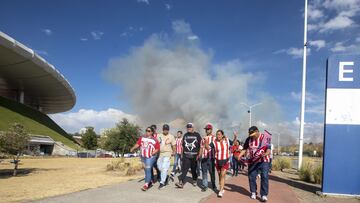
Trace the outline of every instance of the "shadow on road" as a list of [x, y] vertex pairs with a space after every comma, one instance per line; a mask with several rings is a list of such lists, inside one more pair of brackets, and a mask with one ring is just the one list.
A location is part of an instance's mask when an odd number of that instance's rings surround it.
[[270, 175], [269, 178], [271, 180], [279, 182], [284, 183], [290, 186], [303, 190], [313, 193], [316, 193], [316, 191], [320, 191], [321, 189], [321, 188], [317, 186], [311, 185], [294, 180], [283, 178], [276, 176]]

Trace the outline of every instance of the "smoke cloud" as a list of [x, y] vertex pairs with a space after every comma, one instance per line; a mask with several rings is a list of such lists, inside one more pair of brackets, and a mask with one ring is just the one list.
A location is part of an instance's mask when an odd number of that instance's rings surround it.
[[110, 60], [103, 74], [107, 80], [119, 86], [125, 94], [124, 99], [128, 100], [142, 124], [161, 123], [171, 123], [177, 128], [184, 128], [185, 122], [193, 122], [199, 130], [204, 124], [209, 122], [219, 129], [227, 130], [229, 135], [233, 129], [240, 129], [244, 135], [248, 126], [248, 117], [247, 108], [240, 103], [252, 104], [256, 102], [263, 102], [253, 110], [253, 122], [260, 119], [268, 124], [278, 122], [281, 116], [281, 111], [277, 102], [269, 95], [261, 90], [266, 83], [266, 78], [263, 74], [254, 72], [247, 72], [251, 67], [245, 67], [239, 59], [230, 60], [219, 64], [213, 62], [213, 52], [204, 50], [200, 44], [200, 38], [192, 32], [191, 26], [183, 21], [173, 21], [173, 33], [169, 34], [164, 33], [151, 35], [142, 46], [132, 48], [128, 54]]

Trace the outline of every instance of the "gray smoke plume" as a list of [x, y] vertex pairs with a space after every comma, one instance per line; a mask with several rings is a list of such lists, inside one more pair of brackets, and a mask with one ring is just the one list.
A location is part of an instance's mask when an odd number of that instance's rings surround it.
[[154, 34], [147, 39], [142, 46], [132, 48], [128, 54], [110, 60], [104, 74], [106, 79], [120, 86], [125, 94], [124, 98], [128, 100], [137, 115], [143, 124], [160, 123], [171, 123], [183, 128], [186, 122], [193, 122], [200, 129], [206, 123], [210, 122], [220, 129], [228, 130], [229, 135], [233, 129], [240, 129], [244, 134], [248, 126], [248, 117], [247, 108], [243, 106], [241, 102], [252, 104], [256, 102], [263, 102], [261, 106], [256, 107], [253, 112], [254, 121], [260, 119], [268, 123], [279, 121], [281, 113], [279, 106], [272, 97], [261, 91], [261, 87], [266, 84], [264, 74], [245, 72], [244, 65], [237, 59], [220, 64], [214, 64], [212, 59], [213, 53], [202, 49], [198, 38], [192, 31], [190, 25], [182, 21], [173, 21], [173, 34]]

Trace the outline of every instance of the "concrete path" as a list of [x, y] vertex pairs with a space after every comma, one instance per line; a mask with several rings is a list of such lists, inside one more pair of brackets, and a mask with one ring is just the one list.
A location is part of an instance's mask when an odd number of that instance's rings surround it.
[[[223, 198], [217, 198], [215, 193], [211, 190], [205, 192], [201, 192], [200, 188], [187, 183], [183, 189], [175, 188], [175, 182], [171, 182], [167, 187], [161, 190], [158, 190], [158, 183], [146, 192], [141, 191], [140, 189], [143, 184], [143, 180], [136, 180], [109, 186], [102, 187], [59, 196], [37, 201], [39, 203], [78, 203], [99, 202], [103, 203], [124, 202], [136, 203], [169, 202], [185, 202], [189, 203], [196, 202], [227, 202], [258, 202], [258, 200], [251, 200], [249, 196], [247, 176], [242, 174], [237, 177], [231, 177], [227, 179], [225, 187], [226, 191]], [[287, 202], [295, 203], [299, 202], [295, 194], [287, 184], [270, 179], [270, 189], [269, 202], [278, 202], [276, 203]], [[200, 179], [197, 184], [200, 185]]]
[[[231, 178], [225, 182], [225, 192], [223, 198], [218, 198], [216, 194], [213, 194], [206, 198], [201, 201], [204, 202], [209, 203], [224, 202], [229, 203], [233, 202], [240, 203], [238, 202], [244, 203], [248, 203], [246, 202], [252, 203], [261, 201], [260, 200], [259, 194], [257, 200], [250, 199], [250, 194], [249, 190], [248, 177], [244, 174], [239, 175], [239, 176]], [[297, 197], [294, 191], [285, 183], [276, 180], [276, 176], [270, 175], [269, 182], [269, 189], [268, 202], [270, 203], [274, 202], [275, 203], [300, 203], [300, 201]], [[258, 195], [260, 192], [260, 181], [258, 178], [257, 182], [258, 188]]]

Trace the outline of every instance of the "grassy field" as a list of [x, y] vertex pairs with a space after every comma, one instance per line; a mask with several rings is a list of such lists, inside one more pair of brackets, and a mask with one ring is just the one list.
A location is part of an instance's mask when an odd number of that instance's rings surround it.
[[[10, 176], [13, 165], [9, 163], [9, 160], [3, 160], [0, 164], [0, 202], [19, 202], [27, 200], [33, 200], [78, 191], [121, 182], [136, 178], [142, 177], [144, 175], [141, 171], [135, 175], [131, 176], [127, 176], [123, 173], [119, 171], [107, 171], [106, 166], [117, 159], [101, 158], [88, 158], [84, 159], [74, 158], [34, 158], [32, 159], [21, 159], [20, 172], [19, 176], [15, 177]], [[130, 158], [125, 161], [134, 164], [141, 164], [139, 158]]]
[[25, 126], [29, 133], [34, 134], [42, 135], [46, 135], [52, 137], [55, 141], [59, 141], [68, 146], [75, 149], [79, 147], [72, 141], [70, 136], [60, 127], [46, 115], [39, 112], [31, 108], [26, 106], [9, 100], [2, 97], [0, 97], [0, 131], [4, 131], [8, 130], [11, 124], [17, 122]]

